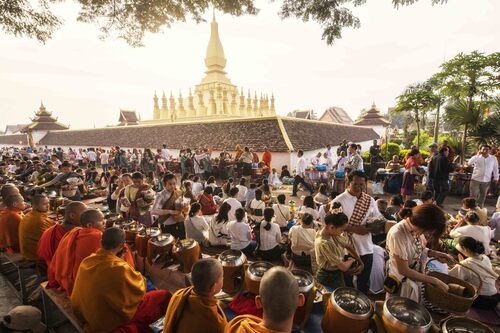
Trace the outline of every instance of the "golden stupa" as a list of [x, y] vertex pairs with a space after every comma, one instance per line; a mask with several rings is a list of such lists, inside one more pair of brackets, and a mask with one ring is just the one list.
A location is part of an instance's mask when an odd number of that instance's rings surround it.
[[252, 96], [249, 90], [245, 97], [243, 88], [239, 91], [237, 86], [231, 83], [225, 72], [226, 60], [223, 47], [219, 37], [218, 26], [214, 14], [211, 26], [211, 34], [206, 53], [205, 64], [207, 68], [206, 73], [200, 84], [196, 85], [193, 93], [190, 88], [188, 98], [183, 98], [181, 92], [176, 99], [171, 93], [168, 99], [163, 92], [160, 108], [158, 96], [155, 91], [154, 98], [153, 123], [199, 121], [234, 118], [275, 116], [274, 95], [269, 98], [267, 94], [261, 95], [258, 99], [256, 91]]

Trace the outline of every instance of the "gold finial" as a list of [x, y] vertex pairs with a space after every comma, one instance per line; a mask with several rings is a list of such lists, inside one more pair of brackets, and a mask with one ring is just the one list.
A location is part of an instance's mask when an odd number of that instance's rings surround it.
[[374, 100], [372, 103], [372, 108], [375, 109], [376, 107]]

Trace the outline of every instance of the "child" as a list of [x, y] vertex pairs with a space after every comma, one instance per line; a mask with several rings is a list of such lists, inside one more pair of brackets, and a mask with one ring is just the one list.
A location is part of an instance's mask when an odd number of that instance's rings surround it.
[[466, 268], [469, 267], [475, 271], [481, 276], [482, 286], [479, 291], [479, 295], [472, 304], [472, 307], [483, 309], [494, 309], [499, 301], [499, 296], [496, 287], [496, 282], [499, 276], [494, 272], [490, 260], [485, 254], [485, 249], [482, 243], [470, 237], [465, 237], [460, 239], [459, 244], [457, 248], [462, 255], [466, 257], [465, 259], [460, 261], [460, 262], [464, 267], [457, 265], [448, 274], [468, 282], [477, 287], [480, 284], [476, 274], [472, 273], [472, 271]]
[[259, 228], [259, 247], [258, 254], [263, 260], [272, 261], [277, 261], [281, 260], [281, 256], [282, 252], [280, 245], [281, 239], [281, 233], [279, 225], [273, 222], [274, 212], [273, 208], [264, 208], [264, 217], [263, 221], [259, 224], [257, 224]]
[[208, 246], [208, 235], [209, 225], [202, 216], [201, 205], [196, 202], [191, 205], [188, 217], [186, 218], [185, 223], [186, 237], [191, 238], [195, 240], [199, 243], [204, 246]]
[[227, 225], [227, 229], [231, 239], [231, 249], [237, 250], [241, 250], [246, 256], [251, 256], [256, 247], [256, 242], [251, 240], [251, 229], [250, 225], [246, 221], [246, 214], [243, 208], [238, 208], [235, 213], [236, 221], [230, 221]]
[[279, 186], [282, 184], [275, 168], [272, 168], [272, 170], [270, 174], [269, 173], [268, 182], [271, 186]]
[[255, 197], [255, 194], [257, 187], [255, 183], [251, 183], [250, 186], [247, 191], [245, 198], [245, 207], [247, 210], [250, 209], [250, 204]]

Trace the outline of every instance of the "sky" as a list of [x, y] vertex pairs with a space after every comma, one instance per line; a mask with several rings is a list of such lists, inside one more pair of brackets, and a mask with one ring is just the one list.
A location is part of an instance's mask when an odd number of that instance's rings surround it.
[[[281, 1], [272, 2], [256, 0], [260, 13], [256, 16], [235, 17], [216, 12], [220, 35], [227, 61], [226, 71], [233, 84], [251, 92], [275, 94], [277, 114], [285, 115], [292, 110], [314, 110], [319, 117], [330, 106], [343, 107], [354, 120], [363, 108], [368, 108], [374, 102], [382, 112], [386, 112], [407, 85], [424, 80], [439, 70], [439, 64], [459, 53], [477, 50], [488, 53], [499, 51], [500, 41], [500, 0], [449, 0], [447, 4], [431, 6], [431, 0], [420, 0], [417, 4], [395, 10], [389, 0], [371, 0], [365, 5], [352, 10], [362, 23], [360, 29], [343, 29], [343, 38], [330, 47], [321, 38], [322, 30], [319, 24], [292, 19], [282, 20], [277, 15]], [[154, 91], [187, 95], [189, 89], [200, 83], [205, 71], [204, 58], [210, 34], [211, 11], [206, 13], [207, 23], [178, 23], [160, 33], [146, 35], [143, 48], [133, 48], [121, 40], [110, 38], [103, 40], [98, 39], [99, 31], [95, 25], [76, 22], [78, 6], [73, 2], [54, 4], [55, 12], [65, 19], [65, 23], [45, 45], [33, 39], [19, 38], [0, 32], [0, 131], [4, 130], [6, 125], [28, 123], [42, 101], [58, 120], [74, 129], [98, 127], [117, 124], [120, 109], [136, 110], [143, 119], [152, 119]]]

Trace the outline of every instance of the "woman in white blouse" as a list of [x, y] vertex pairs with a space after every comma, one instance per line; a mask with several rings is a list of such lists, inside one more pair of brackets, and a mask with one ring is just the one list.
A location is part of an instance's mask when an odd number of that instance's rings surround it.
[[329, 198], [327, 194], [327, 189], [326, 185], [322, 183], [319, 187], [318, 192], [314, 197], [314, 202], [319, 206], [325, 204], [326, 204], [329, 202]]
[[231, 208], [229, 204], [225, 202], [221, 206], [218, 213], [212, 217], [210, 224], [209, 233], [208, 232], [209, 237], [209, 241], [212, 246], [223, 245], [228, 245], [228, 242], [230, 239], [227, 228], [227, 225], [229, 221], [228, 214]]
[[480, 217], [478, 213], [473, 211], [468, 211], [464, 219], [459, 222], [453, 230], [449, 232], [450, 237], [454, 239], [458, 243], [459, 239], [463, 237], [471, 237], [483, 244], [485, 250], [485, 254], [488, 255], [490, 254], [490, 248], [489, 246], [491, 238], [491, 230], [489, 226], [484, 226], [480, 225]]
[[402, 215], [406, 218], [398, 223], [390, 229], [387, 235], [386, 248], [389, 254], [389, 259], [387, 263], [388, 272], [386, 280], [384, 284], [388, 292], [387, 297], [394, 295], [409, 298], [419, 303], [420, 299], [420, 290], [422, 283], [429, 283], [446, 292], [448, 291], [448, 285], [436, 278], [425, 274], [424, 271], [426, 262], [428, 257], [432, 257], [443, 263], [453, 263], [453, 258], [446, 254], [437, 251], [431, 250], [426, 247], [427, 241], [423, 233], [430, 234], [434, 238], [439, 238], [445, 230], [446, 226], [446, 218], [444, 212], [437, 206], [433, 204], [423, 204], [411, 209], [405, 208]]
[[257, 189], [256, 191], [255, 189], [255, 197], [250, 203], [250, 207], [249, 205], [252, 220], [256, 222], [260, 222], [262, 221], [264, 217], [263, 212], [264, 214], [265, 204], [263, 200], [262, 202], [262, 195], [263, 193], [261, 189]]
[[314, 226], [314, 220], [312, 215], [305, 213], [300, 220], [300, 224], [292, 227], [289, 232], [289, 237], [291, 245], [291, 258], [295, 266], [301, 269], [311, 271], [311, 256], [314, 252], [315, 231]]
[[209, 225], [205, 220], [202, 214], [201, 209], [201, 205], [196, 202], [191, 205], [188, 216], [185, 221], [186, 238], [191, 238], [195, 240], [204, 246], [208, 246], [208, 235]]
[[242, 208], [238, 208], [235, 212], [236, 221], [230, 221], [227, 225], [228, 232], [230, 236], [231, 240], [231, 249], [240, 250], [247, 256], [253, 255], [253, 251], [255, 250], [257, 244], [251, 237], [251, 226], [247, 223], [245, 210]]
[[280, 245], [281, 239], [281, 233], [279, 225], [273, 222], [274, 212], [273, 208], [265, 208], [264, 213], [264, 220], [258, 225], [259, 231], [259, 245], [258, 254], [263, 260], [270, 261], [280, 261], [282, 252]]
[[314, 220], [319, 220], [320, 216], [318, 210], [317, 210], [315, 205], [314, 198], [311, 196], [306, 196], [303, 201], [303, 205], [300, 209], [303, 213], [307, 213], [312, 215]]

